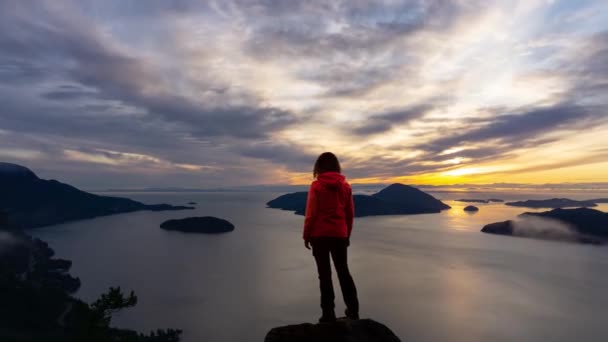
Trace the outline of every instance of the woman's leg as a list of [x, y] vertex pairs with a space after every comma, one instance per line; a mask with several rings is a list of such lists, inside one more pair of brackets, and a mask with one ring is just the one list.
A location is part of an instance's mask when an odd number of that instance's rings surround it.
[[348, 268], [347, 259], [347, 239], [335, 239], [331, 248], [331, 254], [340, 284], [344, 301], [350, 314], [348, 316], [358, 317], [359, 305], [356, 287]]
[[321, 296], [321, 309], [322, 307], [324, 317], [328, 315], [335, 317], [334, 308], [335, 304], [334, 303], [335, 296], [332, 282], [329, 245], [325, 239], [314, 239], [311, 241], [312, 245], [313, 253], [317, 265]]

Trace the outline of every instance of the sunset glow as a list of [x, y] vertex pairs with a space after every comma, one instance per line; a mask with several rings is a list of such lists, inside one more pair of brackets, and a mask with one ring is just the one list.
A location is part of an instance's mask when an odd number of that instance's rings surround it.
[[84, 187], [174, 186], [211, 187], [220, 185], [305, 184], [311, 181], [312, 164], [319, 153], [332, 150], [341, 158], [346, 175], [352, 183], [466, 184], [517, 183], [608, 182], [608, 1], [585, 1], [446, 1], [445, 6], [434, 6], [435, 1], [244, 1], [228, 1], [147, 2], [99, 1], [3, 2], [0, 6], [0, 96], [4, 102], [0, 117], [0, 160], [29, 165], [49, 177], [58, 176]]

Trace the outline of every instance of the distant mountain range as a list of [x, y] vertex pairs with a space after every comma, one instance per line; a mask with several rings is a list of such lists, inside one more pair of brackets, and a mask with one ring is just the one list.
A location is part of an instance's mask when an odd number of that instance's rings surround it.
[[[371, 195], [362, 195], [360, 194], [354, 195], [355, 217], [367, 216], [388, 215], [420, 214], [425, 213], [437, 213], [450, 207], [432, 196], [414, 187], [397, 183], [395, 183]], [[298, 215], [304, 215], [307, 197], [307, 192], [296, 192], [280, 196], [268, 202], [267, 207], [272, 208], [293, 211]]]
[[[443, 193], [460, 192], [465, 189], [467, 193], [481, 193], [489, 191], [504, 191], [508, 192], [512, 190], [551, 191], [577, 190], [586, 191], [597, 191], [599, 190], [608, 191], [608, 183], [573, 183], [539, 184], [497, 183], [491, 184], [464, 184], [442, 185], [430, 185], [426, 184], [414, 185], [418, 188], [425, 191], [436, 193]], [[291, 185], [261, 184], [259, 185], [231, 186], [208, 188], [170, 187], [126, 188], [110, 188], [96, 189], [90, 188], [89, 191], [98, 192], [256, 192], [260, 191], [271, 192], [294, 192], [307, 190], [308, 185]], [[356, 184], [351, 184], [355, 193], [372, 193], [376, 192], [380, 189], [385, 188], [389, 184], [379, 183]], [[608, 200], [604, 198], [599, 200]]]
[[485, 204], [494, 202], [501, 203], [505, 201], [501, 199], [497, 199], [491, 198], [493, 199], [460, 199], [454, 200], [458, 202], [475, 203], [485, 203]]
[[596, 201], [600, 200], [602, 199], [592, 200], [587, 200], [583, 201], [575, 200], [564, 198], [551, 198], [553, 199], [537, 200], [531, 200], [511, 202], [504, 203], [509, 206], [532, 208], [572, 208], [589, 207], [593, 207], [597, 206]]
[[32, 228], [62, 223], [70, 221], [114, 214], [145, 210], [156, 211], [192, 209], [192, 207], [176, 206], [165, 204], [148, 205], [126, 198], [102, 196], [89, 193], [55, 180], [42, 180], [33, 172], [27, 168], [19, 165], [7, 163], [0, 163], [0, 210], [4, 211], [8, 217], [8, 223], [21, 228]]

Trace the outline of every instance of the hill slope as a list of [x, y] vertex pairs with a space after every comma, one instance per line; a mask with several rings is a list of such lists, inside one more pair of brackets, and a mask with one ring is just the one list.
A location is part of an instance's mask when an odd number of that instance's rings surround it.
[[35, 173], [20, 165], [5, 163], [0, 163], [0, 208], [7, 213], [9, 223], [22, 228], [32, 228], [62, 223], [70, 221], [114, 214], [145, 210], [159, 211], [164, 210], [180, 210], [193, 208], [181, 206], [173, 206], [166, 204], [148, 205], [125, 198], [102, 196], [89, 193], [55, 180], [44, 180], [37, 177]]

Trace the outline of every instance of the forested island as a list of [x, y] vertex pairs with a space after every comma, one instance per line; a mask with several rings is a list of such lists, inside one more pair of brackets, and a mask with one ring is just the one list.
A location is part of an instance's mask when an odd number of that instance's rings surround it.
[[214, 234], [230, 232], [235, 228], [233, 224], [226, 220], [215, 217], [206, 216], [204, 217], [192, 217], [181, 219], [174, 219], [163, 222], [160, 226], [162, 229], [190, 233], [201, 233]]
[[566, 209], [559, 209], [538, 213], [532, 213], [530, 212], [519, 215], [519, 220], [511, 220], [489, 224], [483, 227], [481, 231], [485, 233], [535, 238], [553, 240], [560, 240], [585, 243], [598, 244], [603, 244], [608, 242], [608, 214], [598, 210], [586, 208]]
[[[401, 215], [431, 213], [438, 213], [451, 207], [430, 195], [414, 187], [402, 184], [395, 183], [374, 194], [370, 195], [354, 194], [355, 217], [386, 215]], [[298, 215], [304, 215], [307, 197], [308, 192], [294, 192], [296, 193], [285, 194], [267, 202], [267, 207], [285, 210], [294, 211]]]

